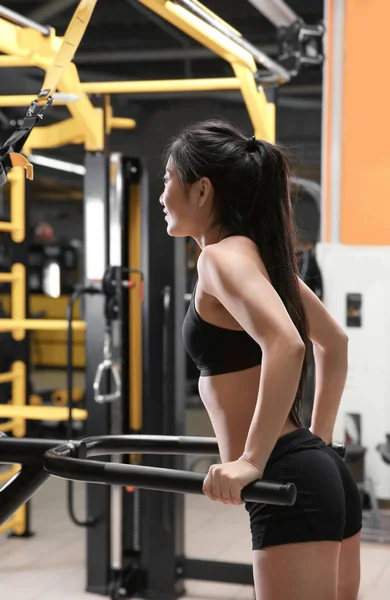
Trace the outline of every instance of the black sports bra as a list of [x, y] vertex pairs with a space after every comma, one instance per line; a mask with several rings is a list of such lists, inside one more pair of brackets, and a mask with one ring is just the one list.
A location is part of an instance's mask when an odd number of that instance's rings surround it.
[[182, 328], [183, 339], [186, 350], [200, 371], [200, 376], [209, 376], [244, 370], [262, 364], [262, 351], [260, 347], [248, 333], [242, 330], [233, 330], [220, 327], [204, 321], [197, 312], [195, 306], [195, 300], [196, 284], [195, 284], [189, 307], [184, 320]]

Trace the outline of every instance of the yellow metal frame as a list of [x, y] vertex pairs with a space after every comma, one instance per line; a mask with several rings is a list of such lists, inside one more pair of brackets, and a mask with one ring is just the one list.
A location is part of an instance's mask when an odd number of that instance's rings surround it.
[[[0, 383], [10, 382], [12, 386], [12, 399], [10, 404], [0, 405], [0, 418], [8, 420], [0, 425], [0, 431], [12, 433], [16, 437], [23, 437], [26, 433], [26, 419], [64, 421], [68, 419], [69, 410], [64, 406], [48, 406], [26, 405], [26, 365], [20, 361], [14, 361], [10, 372], [0, 374]], [[26, 275], [25, 266], [16, 262], [9, 273], [0, 273], [0, 283], [11, 283], [11, 319], [1, 319], [0, 331], [11, 331], [15, 340], [23, 340], [27, 330], [41, 329], [50, 330], [66, 330], [68, 323], [64, 320], [42, 320], [26, 319], [25, 305], [26, 301]], [[24, 220], [25, 212], [25, 180], [22, 167], [16, 167], [9, 173], [10, 191], [10, 202], [11, 222], [0, 222], [0, 231], [8, 231], [16, 243], [24, 242], [25, 236]], [[22, 505], [7, 522], [0, 527], [0, 533], [11, 529], [16, 535], [22, 535], [26, 530], [26, 507]], [[0, 483], [7, 481], [18, 473], [19, 467], [14, 466], [0, 477]], [[73, 409], [73, 416], [74, 420], [87, 420], [87, 411], [83, 409]], [[85, 330], [85, 322], [73, 321], [73, 330]]]
[[[20, 329], [32, 331], [34, 330], [47, 331], [63, 331], [67, 330], [68, 324], [66, 320], [46, 319], [21, 319], [19, 320], [11, 318], [7, 319], [0, 319], [0, 332], [8, 331], [13, 332]], [[86, 325], [84, 321], [72, 321], [72, 327], [73, 331], [85, 331]]]
[[[256, 64], [251, 54], [226, 36], [183, 7], [169, 0], [137, 0], [151, 10], [187, 34], [231, 64], [235, 77], [224, 78], [133, 82], [99, 82], [81, 83], [75, 65], [71, 62], [59, 85], [59, 91], [79, 96], [76, 102], [66, 103], [72, 117], [64, 122], [44, 127], [35, 128], [29, 136], [27, 154], [33, 149], [55, 147], [71, 143], [83, 143], [87, 150], [102, 150], [104, 137], [103, 120], [103, 110], [94, 108], [87, 94], [144, 93], [222, 90], [241, 90], [256, 136], [271, 141], [275, 141], [275, 112], [274, 105], [268, 102], [263, 89], [258, 87], [255, 81]], [[0, 50], [10, 56], [0, 56], [0, 67], [34, 66], [47, 70], [63, 39], [55, 35], [54, 29], [49, 37], [45, 37], [33, 30], [21, 28], [0, 18]], [[136, 125], [132, 119], [113, 118], [112, 111], [107, 127], [108, 133], [114, 128], [132, 129]], [[0, 100], [0, 106], [21, 105], [28, 105], [33, 98], [25, 96], [2, 96]], [[203, 5], [196, 3], [227, 28], [239, 35], [231, 26]]]
[[[140, 295], [141, 283], [141, 277], [139, 273], [133, 273], [130, 278], [137, 284], [129, 289], [129, 303], [130, 307], [129, 324], [129, 336], [130, 356], [129, 375], [130, 397], [131, 401], [130, 408], [130, 419], [129, 426], [132, 431], [139, 432], [142, 428], [142, 307]], [[133, 269], [141, 269], [141, 197], [139, 185], [131, 185], [131, 192], [129, 200], [130, 204], [128, 229], [129, 233], [129, 266]]]
[[[138, 0], [144, 5], [175, 26], [217, 54], [230, 63], [239, 82], [245, 103], [253, 125], [256, 137], [262, 138], [272, 142], [275, 141], [275, 126], [274, 109], [268, 109], [269, 104], [262, 88], [258, 89], [254, 77], [257, 69], [256, 64], [251, 54], [224, 35], [181, 6], [168, 0]], [[211, 11], [207, 9], [208, 13], [228, 27], [231, 27]]]
[[[11, 283], [11, 316], [19, 321], [25, 319], [25, 297], [26, 283], [25, 268], [22, 264], [16, 263], [12, 267], [10, 273], [0, 273], [0, 283]], [[19, 341], [25, 338], [25, 333], [22, 329], [14, 327], [13, 332], [13, 336], [15, 340]], [[1, 381], [1, 374], [0, 376], [0, 383]]]
[[[240, 90], [240, 81], [235, 77], [225, 77], [221, 78], [211, 78], [160, 80], [130, 81], [108, 82], [87, 82], [81, 84], [82, 89], [87, 93], [100, 94], [126, 94], [149, 93], [190, 92], [194, 92], [226, 90]], [[7, 99], [7, 96], [3, 97], [0, 96], [0, 106], [2, 106], [3, 98]]]
[[[6, 418], [28, 420], [66, 421], [69, 415], [69, 411], [67, 407], [63, 406], [32, 406], [28, 405], [0, 404], [0, 418]], [[86, 420], [87, 416], [87, 412], [85, 409], [75, 408], [72, 410], [73, 420]]]
[[8, 180], [10, 184], [10, 222], [0, 222], [0, 232], [10, 232], [12, 240], [16, 243], [24, 242], [25, 236], [25, 228], [24, 224], [25, 208], [25, 179], [23, 167], [14, 167], [8, 175]]
[[[62, 43], [63, 38], [56, 36], [53, 29], [50, 36], [46, 37], [35, 31], [27, 28], [23, 28], [0, 18], [0, 51], [12, 56], [6, 57], [0, 57], [8, 60], [8, 66], [34, 66], [47, 71], [51, 64]], [[77, 133], [78, 141], [82, 138], [86, 149], [92, 151], [98, 151], [104, 148], [103, 109], [95, 108], [86, 93], [82, 91], [76, 67], [71, 63], [62, 78], [58, 88], [59, 92], [77, 94], [79, 101], [66, 104], [74, 122], [74, 129]], [[28, 141], [28, 148], [45, 148], [45, 134], [46, 126], [33, 129]], [[64, 136], [64, 130], [60, 123], [50, 126], [52, 139], [56, 134], [52, 131], [57, 132], [57, 146], [69, 143], [69, 138]], [[6, 60], [1, 60], [0, 65], [4, 66], [7, 62]]]
[[[12, 382], [12, 400], [17, 409], [23, 409], [26, 393], [25, 383], [26, 379], [26, 365], [21, 361], [17, 361], [12, 364], [10, 373], [0, 373], [0, 383]], [[26, 530], [26, 506], [24, 505], [17, 510], [9, 520], [0, 527], [0, 534], [10, 529], [17, 535], [22, 535]], [[10, 420], [0, 425], [0, 430], [4, 432], [11, 432], [16, 437], [24, 437], [26, 433], [26, 422], [23, 415], [11, 416]], [[16, 475], [20, 468], [18, 465], [14, 465], [7, 471], [0, 476], [0, 483], [4, 483]], [[0, 405], [0, 407], [6, 407], [9, 405]], [[2, 418], [9, 418], [7, 414]]]
[[[26, 389], [25, 385], [26, 375], [26, 365], [21, 361], [15, 361], [12, 365], [10, 372], [0, 374], [0, 383], [11, 382], [12, 384], [12, 408], [14, 407], [20, 411], [25, 405]], [[6, 409], [3, 418], [10, 418], [10, 421], [7, 422], [0, 425], [0, 430], [4, 432], [11, 432], [16, 437], [24, 437], [26, 432], [25, 418], [19, 414], [13, 415], [8, 414], [6, 410], [11, 405], [0, 405], [0, 408]]]

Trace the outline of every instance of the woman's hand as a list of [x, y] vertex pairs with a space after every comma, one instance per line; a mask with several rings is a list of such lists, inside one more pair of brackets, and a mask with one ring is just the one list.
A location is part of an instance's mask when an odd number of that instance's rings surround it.
[[221, 502], [227, 504], [240, 505], [244, 503], [241, 497], [242, 489], [251, 482], [261, 479], [262, 475], [260, 469], [250, 463], [245, 458], [241, 457], [238, 460], [211, 466], [203, 484], [203, 492], [209, 499]]

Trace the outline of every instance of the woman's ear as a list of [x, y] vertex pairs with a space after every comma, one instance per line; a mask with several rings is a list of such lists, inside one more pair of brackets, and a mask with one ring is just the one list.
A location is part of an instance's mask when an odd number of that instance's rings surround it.
[[199, 207], [203, 207], [207, 201], [209, 201], [213, 194], [213, 186], [209, 178], [205, 177], [204, 177], [199, 180]]

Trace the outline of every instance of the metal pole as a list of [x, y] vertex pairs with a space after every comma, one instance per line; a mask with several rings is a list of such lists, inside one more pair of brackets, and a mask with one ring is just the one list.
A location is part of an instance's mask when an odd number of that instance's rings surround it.
[[282, 0], [249, 0], [249, 2], [271, 22], [277, 27], [285, 27], [290, 25], [301, 18]]
[[267, 69], [272, 74], [276, 77], [278, 83], [284, 83], [289, 81], [291, 77], [288, 71], [282, 66], [273, 60], [267, 55], [242, 37], [236, 34], [229, 28], [227, 26], [207, 12], [200, 6], [191, 0], [175, 0], [176, 3], [182, 6], [190, 12], [220, 32], [239, 46], [246, 50], [251, 54], [255, 61]]
[[50, 36], [51, 27], [42, 25], [16, 12], [9, 9], [2, 5], [0, 5], [0, 16], [20, 26], [25, 27], [31, 28], [41, 33], [45, 36]]
[[[121, 221], [123, 217], [124, 189], [122, 158], [121, 153], [112, 153], [109, 159], [110, 182], [109, 191], [109, 209], [108, 213], [109, 241], [109, 264], [116, 267], [121, 267], [123, 254], [121, 230]], [[119, 486], [112, 486], [110, 492], [111, 497], [110, 516], [110, 561], [112, 571], [120, 576], [123, 568], [123, 489]], [[123, 428], [123, 409], [124, 399], [122, 390], [121, 396], [111, 404], [111, 420], [110, 427], [112, 435], [121, 435]], [[123, 351], [122, 326], [117, 319], [113, 324], [113, 348], [115, 355], [115, 362], [121, 363]], [[119, 314], [122, 315], [122, 272], [117, 270], [115, 283], [119, 301]], [[112, 463], [121, 462], [121, 457], [118, 453], [111, 456]]]

